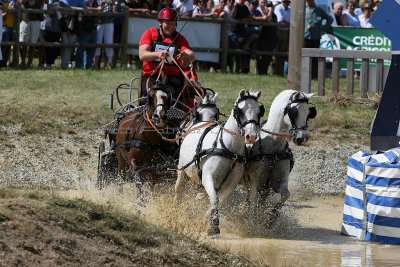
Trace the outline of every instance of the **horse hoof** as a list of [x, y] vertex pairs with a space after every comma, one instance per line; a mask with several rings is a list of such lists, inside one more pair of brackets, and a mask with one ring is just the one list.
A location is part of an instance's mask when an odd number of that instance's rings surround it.
[[217, 238], [220, 234], [220, 230], [219, 227], [210, 227], [208, 230], [208, 235], [209, 237], [215, 239], [213, 238]]

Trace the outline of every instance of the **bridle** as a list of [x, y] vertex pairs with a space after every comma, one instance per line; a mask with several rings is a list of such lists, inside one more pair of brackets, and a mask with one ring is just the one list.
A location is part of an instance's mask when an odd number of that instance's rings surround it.
[[[294, 96], [299, 92], [294, 92], [290, 97], [287, 104], [284, 109], [284, 115], [282, 116], [288, 115], [289, 118], [291, 123], [292, 128], [288, 132], [294, 136], [300, 131], [306, 131], [308, 128], [308, 120], [316, 117], [317, 113], [316, 109], [314, 104], [310, 103], [308, 98], [294, 99]], [[298, 111], [297, 106], [299, 105], [293, 106], [292, 105], [298, 103], [298, 104], [302, 103], [306, 103], [313, 106], [309, 107], [309, 113], [306, 121], [306, 125], [299, 127], [296, 123], [296, 119], [298, 115]]]
[[196, 122], [200, 122], [200, 114], [198, 110], [199, 109], [208, 108], [217, 110], [216, 111], [217, 117], [215, 119], [217, 122], [219, 119], [219, 113], [220, 113], [219, 109], [215, 103], [207, 103], [205, 104], [201, 103], [199, 104], [198, 104], [197, 108], [194, 113], [194, 115], [193, 117], [195, 118]]
[[[151, 106], [153, 102], [153, 98], [151, 94], [152, 91], [161, 91], [167, 94], [167, 100], [165, 103], [161, 104], [161, 103], [156, 105], [154, 108], [155, 111], [159, 106], [160, 106], [164, 108], [166, 112], [169, 108], [170, 104], [171, 93], [162, 85], [160, 80], [156, 82], [156, 84], [151, 87], [147, 93], [147, 101], [146, 105], [148, 110], [150, 111]], [[151, 120], [154, 120], [153, 116], [155, 112], [151, 112]]]
[[[244, 127], [248, 124], [253, 123], [257, 126], [261, 125], [260, 124], [260, 118], [264, 115], [265, 111], [264, 105], [259, 102], [257, 97], [250, 95], [246, 95], [248, 96], [244, 96], [237, 100], [237, 101], [234, 106], [233, 111], [233, 116], [237, 123], [239, 127], [241, 135], [243, 136], [244, 134]], [[253, 120], [246, 120], [246, 121], [242, 123], [240, 119], [240, 116], [241, 110], [238, 106], [239, 104], [248, 99], [252, 99], [259, 103], [259, 111], [258, 118], [257, 120], [251, 119]]]

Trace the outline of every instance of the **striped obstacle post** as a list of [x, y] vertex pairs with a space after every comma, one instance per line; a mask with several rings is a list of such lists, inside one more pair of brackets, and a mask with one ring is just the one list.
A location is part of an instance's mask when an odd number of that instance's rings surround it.
[[382, 243], [400, 245], [400, 148], [396, 148], [385, 152], [379, 152], [374, 155], [364, 152], [359, 152], [350, 157], [348, 163], [347, 178], [347, 182], [343, 215], [342, 233], [357, 238]]

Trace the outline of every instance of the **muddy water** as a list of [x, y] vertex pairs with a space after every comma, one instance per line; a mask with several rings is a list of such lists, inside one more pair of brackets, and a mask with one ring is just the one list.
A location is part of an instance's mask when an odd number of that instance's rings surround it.
[[203, 216], [207, 206], [207, 199], [204, 194], [200, 194], [198, 188], [189, 190], [181, 205], [175, 207], [172, 203], [173, 187], [169, 186], [164, 187], [155, 194], [148, 196], [148, 201], [145, 205], [137, 204], [133, 187], [125, 186], [123, 190], [119, 188], [111, 187], [101, 191], [96, 190], [91, 183], [81, 186], [82, 190], [68, 192], [67, 195], [75, 197], [84, 197], [100, 203], [113, 203], [118, 209], [137, 214], [149, 222], [163, 226], [214, 246], [225, 251], [242, 255], [270, 266], [399, 266], [400, 259], [399, 246], [382, 245], [353, 239], [340, 234], [343, 204], [343, 197], [316, 197], [307, 201], [295, 196], [289, 201], [275, 227], [270, 230], [266, 230], [261, 223], [248, 220], [249, 216], [240, 202], [242, 201], [240, 194], [234, 195], [233, 199], [239, 199], [238, 203], [229, 203], [221, 209], [221, 236], [217, 239], [209, 239], [205, 234], [207, 227], [207, 222]]
[[290, 201], [284, 216], [294, 216], [294, 220], [281, 229], [278, 225], [267, 238], [252, 238], [244, 237], [232, 231], [222, 235], [220, 239], [211, 242], [222, 249], [241, 254], [271, 266], [399, 266], [400, 259], [399, 246], [382, 245], [353, 239], [340, 234], [343, 203], [343, 197], [326, 197], [303, 201], [298, 200]]

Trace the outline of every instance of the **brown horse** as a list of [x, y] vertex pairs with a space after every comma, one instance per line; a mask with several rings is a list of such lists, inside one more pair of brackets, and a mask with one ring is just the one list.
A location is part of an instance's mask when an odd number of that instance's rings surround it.
[[133, 180], [139, 188], [139, 194], [141, 197], [141, 184], [146, 181], [153, 185], [159, 182], [159, 176], [156, 175], [156, 167], [165, 163], [167, 157], [174, 152], [171, 143], [164, 140], [162, 136], [157, 131], [163, 131], [167, 125], [166, 120], [167, 118], [166, 113], [170, 106], [171, 94], [164, 89], [163, 85], [159, 84], [154, 86], [149, 90], [146, 103], [140, 111], [129, 114], [120, 121], [116, 138], [116, 155], [118, 162], [118, 172], [123, 181]]

